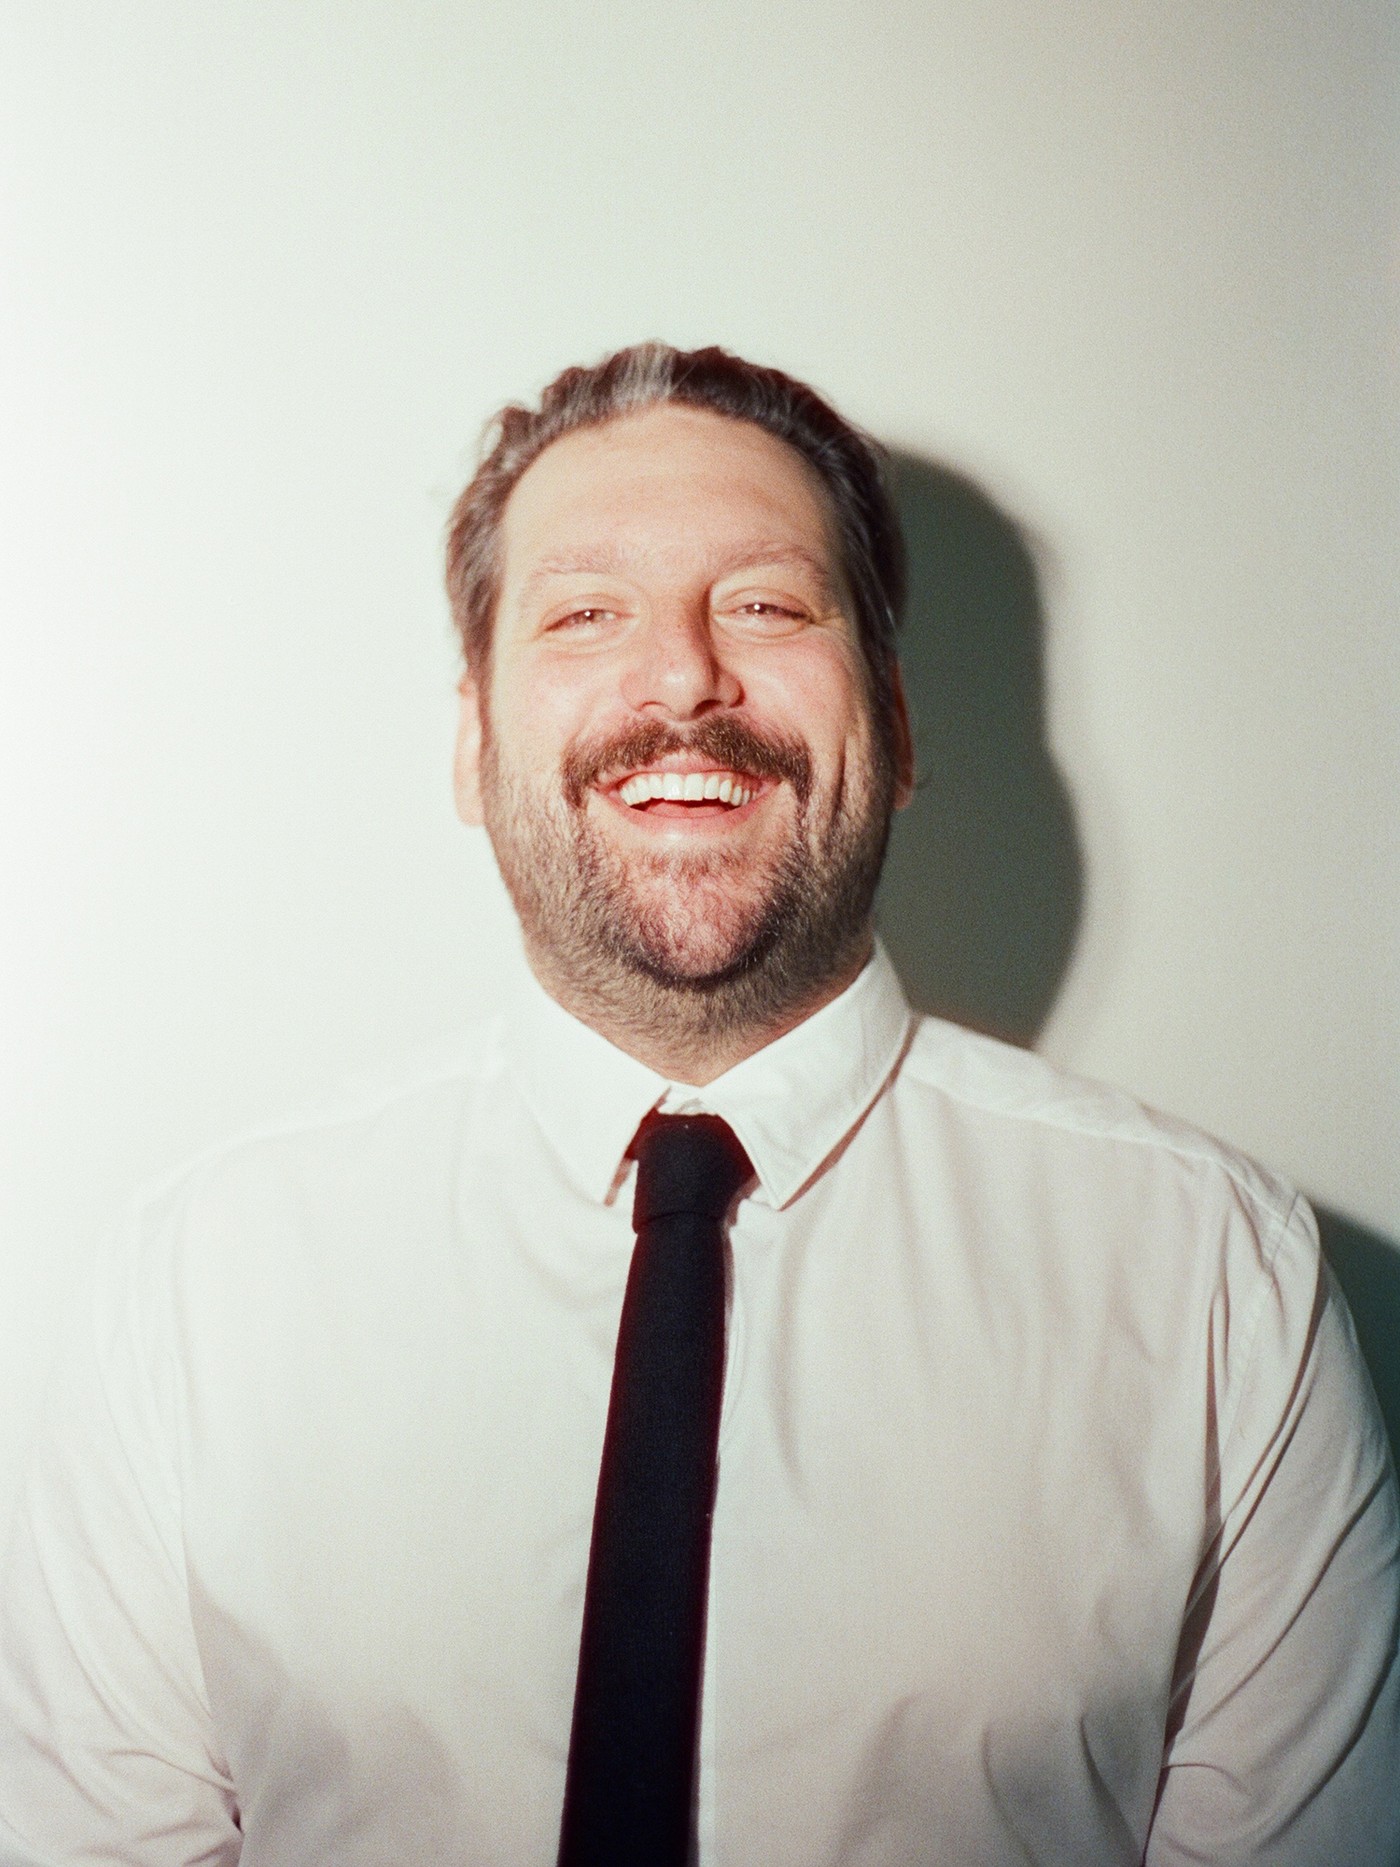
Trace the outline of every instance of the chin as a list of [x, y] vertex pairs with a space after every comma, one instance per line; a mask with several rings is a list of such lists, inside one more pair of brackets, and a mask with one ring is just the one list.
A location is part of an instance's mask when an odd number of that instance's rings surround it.
[[771, 914], [766, 901], [739, 909], [731, 895], [686, 902], [638, 902], [620, 943], [631, 966], [661, 984], [701, 991], [722, 984], [757, 965], [771, 941]]

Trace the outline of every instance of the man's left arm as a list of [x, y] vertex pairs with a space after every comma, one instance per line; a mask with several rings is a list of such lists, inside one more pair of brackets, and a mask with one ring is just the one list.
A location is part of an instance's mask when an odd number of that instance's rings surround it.
[[1203, 1570], [1183, 1643], [1168, 1746], [1145, 1867], [1184, 1867], [1184, 1862], [1247, 1863], [1270, 1867], [1396, 1867], [1400, 1862], [1400, 1519], [1390, 1450], [1349, 1315], [1320, 1252], [1311, 1215], [1299, 1200], [1268, 1246], [1265, 1282], [1255, 1287], [1246, 1314], [1232, 1318], [1245, 1339], [1243, 1372], [1225, 1391], [1220, 1423], [1220, 1534]]

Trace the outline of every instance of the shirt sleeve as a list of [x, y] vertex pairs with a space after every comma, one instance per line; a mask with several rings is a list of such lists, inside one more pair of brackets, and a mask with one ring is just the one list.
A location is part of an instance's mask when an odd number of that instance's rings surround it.
[[90, 1329], [73, 1342], [63, 1364], [10, 1538], [0, 1605], [0, 1867], [118, 1867], [232, 1867], [241, 1842], [233, 1789], [215, 1742], [188, 1603], [172, 1418], [176, 1386], [169, 1334], [148, 1328], [131, 1254], [122, 1253], [100, 1278]]
[[1182, 1644], [1158, 1803], [1145, 1856], [1146, 1867], [1241, 1863], [1256, 1867], [1396, 1867], [1400, 1860], [1400, 1666], [1397, 1662], [1400, 1550], [1394, 1470], [1384, 1430], [1344, 1302], [1319, 1252], [1312, 1216], [1299, 1200], [1271, 1242], [1263, 1277], [1230, 1325], [1243, 1331], [1242, 1374], [1220, 1389], [1217, 1535], [1200, 1572]]

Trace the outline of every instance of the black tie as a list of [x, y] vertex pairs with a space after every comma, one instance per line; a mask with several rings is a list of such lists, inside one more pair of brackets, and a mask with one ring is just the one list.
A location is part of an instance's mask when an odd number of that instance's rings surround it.
[[728, 1125], [716, 1116], [651, 1116], [644, 1121], [631, 1148], [638, 1162], [633, 1220], [637, 1236], [623, 1303], [593, 1525], [558, 1867], [683, 1867], [689, 1857], [709, 1553], [724, 1363], [725, 1283], [722, 1223], [737, 1192], [753, 1176], [750, 1162]]

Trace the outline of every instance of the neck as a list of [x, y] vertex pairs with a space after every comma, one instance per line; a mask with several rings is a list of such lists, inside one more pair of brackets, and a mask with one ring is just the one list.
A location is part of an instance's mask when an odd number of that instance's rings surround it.
[[562, 976], [549, 955], [526, 947], [527, 959], [538, 982], [564, 1009], [644, 1065], [675, 1082], [702, 1087], [789, 1032], [842, 993], [860, 973], [871, 953], [873, 933], [867, 924], [839, 967], [819, 982], [804, 981], [806, 989], [774, 1002], [771, 993], [750, 991], [743, 976], [710, 989], [671, 986], [643, 974], [587, 979]]

